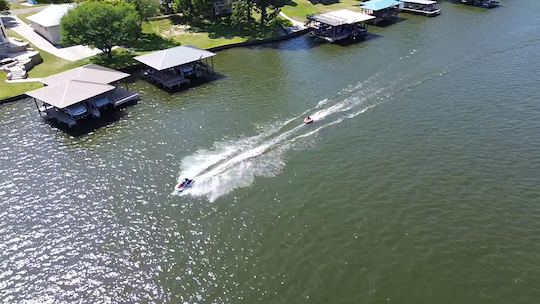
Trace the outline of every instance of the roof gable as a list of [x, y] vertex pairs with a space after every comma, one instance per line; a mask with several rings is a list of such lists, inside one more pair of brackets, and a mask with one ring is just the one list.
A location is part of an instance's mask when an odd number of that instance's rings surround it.
[[215, 56], [217, 54], [190, 46], [180, 46], [154, 52], [136, 57], [134, 59], [154, 69], [159, 71], [168, 69], [207, 58]]
[[44, 27], [58, 26], [62, 17], [71, 9], [76, 6], [73, 4], [52, 4], [47, 7], [41, 11], [31, 16], [27, 17], [27, 19], [34, 23], [38, 24]]
[[26, 93], [29, 96], [38, 99], [57, 108], [62, 109], [72, 105], [99, 95], [113, 90], [116, 87], [106, 84], [102, 84], [79, 81], [70, 81], [42, 88]]

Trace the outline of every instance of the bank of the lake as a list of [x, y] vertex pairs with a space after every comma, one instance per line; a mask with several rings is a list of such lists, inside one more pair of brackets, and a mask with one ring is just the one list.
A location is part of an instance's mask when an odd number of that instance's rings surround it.
[[[385, 28], [369, 27], [374, 35], [364, 42], [347, 46], [316, 44], [305, 36], [275, 44], [222, 51], [215, 59], [215, 68], [225, 76], [217, 80], [172, 96], [141, 80], [134, 85], [141, 94], [141, 103], [123, 110], [115, 121], [84, 136], [73, 137], [41, 121], [31, 100], [0, 105], [0, 298], [6, 302], [179, 303], [536, 303], [540, 295], [540, 119], [540, 61], [540, 2], [533, 0], [505, 1], [500, 9], [484, 10], [443, 1], [441, 17], [406, 16], [406, 21]], [[192, 195], [171, 196], [172, 188], [180, 176], [196, 175]], [[302, 126], [302, 118], [309, 113], [318, 120], [310, 126]]]
[[[28, 72], [29, 78], [40, 78], [45, 77], [90, 63], [94, 63], [111, 68], [132, 71], [138, 64], [133, 57], [155, 51], [173, 47], [179, 45], [190, 45], [200, 48], [215, 51], [237, 47], [260, 44], [288, 39], [299, 33], [288, 34], [284, 26], [288, 25], [289, 21], [280, 18], [263, 28], [259, 28], [256, 24], [253, 28], [241, 31], [233, 29], [229, 26], [220, 22], [213, 23], [202, 21], [189, 26], [187, 21], [175, 15], [170, 15], [143, 23], [142, 30], [143, 34], [129, 49], [119, 48], [114, 51], [114, 56], [111, 60], [103, 55], [98, 55], [88, 58], [72, 62], [57, 57], [30, 44], [31, 47], [40, 51], [43, 63], [38, 65]], [[26, 92], [42, 87], [39, 82], [6, 83], [6, 73], [0, 72], [0, 104], [23, 99]], [[24, 40], [24, 38], [8, 28], [8, 36]], [[23, 22], [27, 22], [26, 18], [36, 12], [30, 12], [18, 16]]]

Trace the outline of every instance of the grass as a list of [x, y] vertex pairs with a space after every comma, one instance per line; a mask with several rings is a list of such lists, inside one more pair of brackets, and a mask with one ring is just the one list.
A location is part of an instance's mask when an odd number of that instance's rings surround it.
[[16, 16], [20, 19], [27, 24], [30, 24], [30, 21], [26, 18], [33, 15], [37, 13], [38, 12], [31, 12], [29, 13], [17, 14]]
[[[117, 69], [125, 67], [136, 63], [132, 57], [153, 51], [168, 48], [179, 45], [193, 45], [200, 48], [208, 48], [254, 40], [275, 37], [281, 34], [279, 26], [287, 22], [280, 18], [268, 25], [262, 28], [257, 24], [241, 28], [235, 28], [229, 25], [226, 18], [213, 22], [206, 21], [190, 22], [190, 26], [185, 26], [189, 23], [181, 17], [177, 16], [165, 19], [152, 21], [143, 24], [143, 36], [128, 49], [120, 48], [115, 49], [113, 58], [109, 59], [104, 55], [100, 55], [74, 62], [67, 61], [44, 51], [40, 50], [43, 62], [28, 72], [28, 78], [42, 78], [86, 64], [93, 63]], [[41, 83], [5, 83], [6, 73], [0, 71], [0, 100], [22, 94], [28, 91], [42, 87]], [[20, 35], [8, 29], [8, 36], [23, 39]], [[26, 17], [34, 13], [17, 15], [22, 21], [27, 22]]]
[[[51, 54], [40, 50], [40, 54], [43, 59], [43, 63], [38, 65], [28, 72], [28, 78], [39, 78], [48, 76], [57, 73], [86, 64], [88, 62], [82, 61], [72, 62], [62, 59]], [[6, 73], [2, 71], [0, 74], [0, 99], [16, 96], [24, 93], [28, 91], [42, 87], [41, 83], [6, 83]], [[7, 29], [8, 36], [22, 39], [23, 38], [11, 30]]]
[[165, 19], [151, 21], [143, 25], [143, 32], [149, 35], [153, 34], [177, 45], [193, 45], [202, 48], [208, 48], [260, 39], [275, 37], [279, 35], [280, 31], [277, 23], [275, 22], [261, 28], [256, 24], [250, 27], [239, 28], [235, 28], [228, 24], [226, 18], [213, 22], [205, 21], [189, 22], [178, 15]]
[[49, 4], [38, 4], [31, 6], [26, 6], [21, 4], [26, 2], [27, 1], [22, 1], [21, 3], [20, 1], [16, 3], [10, 3], [10, 10], [23, 9], [48, 5]]
[[292, 0], [288, 3], [287, 3], [281, 8], [283, 13], [284, 13], [289, 17], [302, 22], [306, 20], [306, 16], [311, 14], [322, 13], [340, 9], [347, 9], [360, 12], [359, 6], [360, 2], [357, 0], [348, 0], [326, 1], [325, 4], [321, 3], [313, 3], [307, 0]]

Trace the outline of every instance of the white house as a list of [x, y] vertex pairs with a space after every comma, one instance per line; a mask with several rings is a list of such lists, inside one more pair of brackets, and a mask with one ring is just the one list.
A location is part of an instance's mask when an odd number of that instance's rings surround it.
[[72, 4], [53, 4], [38, 13], [28, 17], [27, 18], [30, 22], [33, 29], [39, 34], [55, 45], [60, 43], [60, 21], [63, 16], [71, 9], [76, 5]]

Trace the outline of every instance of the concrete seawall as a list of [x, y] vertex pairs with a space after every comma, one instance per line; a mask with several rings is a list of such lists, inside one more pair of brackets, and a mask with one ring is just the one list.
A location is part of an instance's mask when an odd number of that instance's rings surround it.
[[[250, 41], [238, 43], [229, 44], [221, 46], [206, 49], [213, 52], [217, 52], [229, 49], [241, 47], [246, 47], [253, 46], [282, 41], [303, 35], [307, 32], [307, 29], [302, 29], [276, 37], [266, 39]], [[134, 73], [138, 71], [142, 68], [141, 64], [135, 64], [119, 69], [118, 70], [128, 73]], [[5, 103], [12, 102], [23, 99], [27, 97], [24, 93], [16, 96], [10, 97], [0, 100], [0, 105]], [[285, 32], [287, 31], [283, 29]]]

